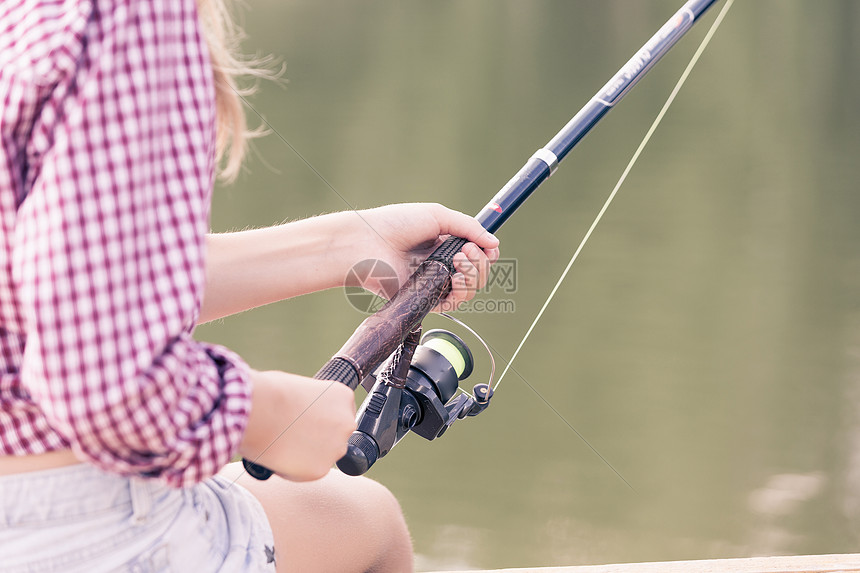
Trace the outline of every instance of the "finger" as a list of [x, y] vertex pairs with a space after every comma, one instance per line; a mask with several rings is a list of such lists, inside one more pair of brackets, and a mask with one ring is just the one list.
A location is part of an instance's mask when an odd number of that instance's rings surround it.
[[436, 218], [440, 228], [440, 235], [448, 234], [464, 238], [474, 243], [483, 249], [490, 249], [497, 248], [499, 244], [499, 240], [480, 225], [480, 224], [475, 218], [437, 204], [433, 206], [435, 219]]
[[[464, 274], [459, 271], [452, 276], [452, 285], [451, 290], [446, 300], [450, 302], [454, 309], [456, 309], [464, 302], [472, 298], [469, 293], [469, 288], [467, 280]], [[462, 253], [458, 253], [457, 257], [461, 257]]]
[[461, 304], [465, 301], [463, 295], [466, 291], [465, 277], [459, 272], [452, 275], [451, 282], [451, 289], [448, 295], [435, 306], [432, 312], [451, 312], [456, 311]]
[[459, 252], [454, 257], [454, 265], [456, 272], [454, 275], [456, 282], [452, 279], [452, 286], [451, 295], [454, 295], [455, 299], [460, 302], [471, 300], [474, 296], [476, 292], [479, 279], [479, 270], [463, 252]]
[[[479, 289], [486, 285], [489, 275], [490, 257], [476, 245], [472, 243], [467, 243], [460, 252], [455, 254], [453, 261], [456, 273], [452, 276], [452, 283], [451, 290], [446, 298], [438, 304], [434, 311], [439, 312], [446, 312], [456, 310], [462, 303], [473, 299]], [[497, 258], [499, 253], [492, 253]]]
[[486, 284], [488, 280], [490, 267], [491, 263], [489, 257], [478, 246], [473, 243], [467, 243], [462, 250], [462, 254], [466, 256], [472, 267], [464, 265], [462, 269], [456, 268], [465, 275], [470, 287], [477, 291], [483, 288]]

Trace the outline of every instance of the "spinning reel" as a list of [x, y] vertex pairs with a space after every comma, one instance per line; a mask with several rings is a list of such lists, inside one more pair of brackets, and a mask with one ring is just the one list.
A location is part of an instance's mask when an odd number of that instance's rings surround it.
[[473, 396], [464, 392], [456, 396], [460, 381], [468, 377], [473, 370], [473, 357], [468, 347], [456, 334], [440, 329], [430, 330], [420, 338], [420, 325], [375, 372], [362, 381], [362, 385], [369, 393], [357, 414], [357, 429], [349, 439], [347, 454], [337, 462], [337, 467], [346, 474], [355, 476], [364, 474], [377, 460], [386, 455], [410, 430], [428, 440], [433, 440], [443, 435], [456, 420], [479, 414], [486, 409], [494, 392], [489, 383], [478, 384], [473, 387]]

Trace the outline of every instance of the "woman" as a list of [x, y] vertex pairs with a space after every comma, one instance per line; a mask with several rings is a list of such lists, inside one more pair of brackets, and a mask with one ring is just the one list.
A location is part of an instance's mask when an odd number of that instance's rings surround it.
[[[489, 264], [498, 257], [498, 242], [471, 218], [436, 205], [404, 205], [330, 215], [256, 231], [208, 236], [208, 214], [216, 155], [225, 157], [227, 176], [236, 171], [241, 158], [244, 121], [232, 76], [238, 65], [229, 52], [229, 29], [215, 0], [98, 0], [10, 0], [0, 4], [0, 449], [0, 570], [5, 571], [258, 571], [410, 571], [412, 550], [400, 510], [390, 493], [370, 480], [347, 478], [328, 469], [341, 456], [354, 425], [353, 393], [341, 385], [283, 372], [256, 372], [227, 349], [193, 340], [194, 324], [307, 292], [341, 285], [351, 265], [368, 257], [384, 260], [405, 277], [411, 258], [423, 255], [447, 233], [472, 240], [454, 260], [458, 272], [448, 304], [466, 301], [486, 282]], [[238, 454], [257, 460], [284, 477], [256, 483], [227, 461]]]

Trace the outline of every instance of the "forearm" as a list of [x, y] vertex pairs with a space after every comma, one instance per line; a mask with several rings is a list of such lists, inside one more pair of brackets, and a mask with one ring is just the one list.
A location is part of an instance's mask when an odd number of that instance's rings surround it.
[[[454, 263], [462, 284], [454, 284], [451, 297], [455, 302], [469, 299], [486, 281], [489, 264], [498, 258], [498, 240], [486, 232], [475, 219], [436, 204], [401, 204], [360, 211], [346, 211], [264, 229], [209, 236], [206, 270], [206, 290], [199, 322], [204, 322], [305, 293], [344, 285], [348, 270], [359, 261], [370, 258], [380, 259], [392, 267], [401, 283], [411, 274], [415, 260], [423, 260], [446, 234], [466, 237], [477, 246], [466, 250]], [[389, 285], [381, 285], [371, 276], [360, 285], [390, 297]]]
[[317, 479], [324, 476], [335, 461], [345, 454], [348, 439], [355, 427], [354, 395], [351, 389], [337, 382], [313, 379], [278, 371], [250, 371], [253, 385], [251, 410], [239, 452], [242, 456], [291, 479], [299, 481]]
[[207, 237], [206, 291], [199, 321], [201, 323], [295, 296], [342, 285], [348, 269], [361, 258], [367, 233], [366, 226], [356, 212], [342, 212], [312, 218], [267, 228], [232, 233], [212, 234]]

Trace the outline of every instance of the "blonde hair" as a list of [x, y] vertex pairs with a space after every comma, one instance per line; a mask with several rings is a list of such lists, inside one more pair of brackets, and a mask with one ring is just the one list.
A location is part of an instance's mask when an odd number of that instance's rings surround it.
[[216, 153], [218, 177], [223, 181], [233, 181], [239, 173], [249, 138], [263, 135], [263, 130], [248, 131], [242, 99], [255, 91], [255, 86], [241, 87], [237, 81], [239, 77], [276, 78], [279, 74], [264, 66], [272, 63], [270, 58], [249, 59], [239, 55], [239, 45], [244, 36], [241, 30], [234, 22], [227, 5], [228, 0], [197, 0], [198, 10], [204, 36], [209, 49], [216, 95]]

